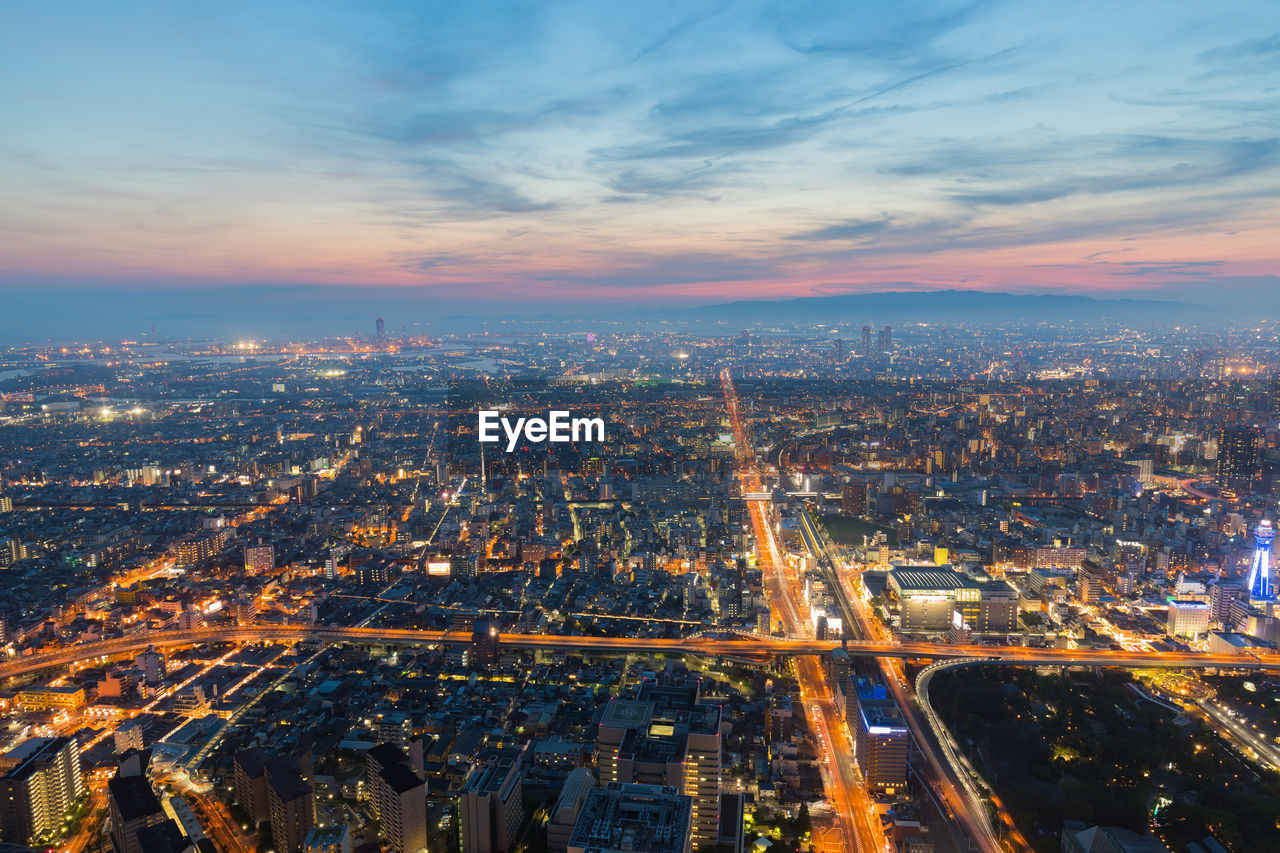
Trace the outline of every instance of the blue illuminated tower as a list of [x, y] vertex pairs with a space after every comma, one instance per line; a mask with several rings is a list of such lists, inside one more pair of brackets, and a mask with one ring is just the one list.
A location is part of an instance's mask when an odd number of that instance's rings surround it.
[[1273, 595], [1270, 576], [1271, 553], [1275, 530], [1269, 520], [1262, 520], [1254, 530], [1255, 548], [1249, 580], [1249, 596], [1254, 599], [1269, 599]]

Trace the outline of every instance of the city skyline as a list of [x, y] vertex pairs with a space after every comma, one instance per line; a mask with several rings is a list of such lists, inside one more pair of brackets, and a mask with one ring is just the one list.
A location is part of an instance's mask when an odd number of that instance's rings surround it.
[[1280, 14], [1272, 4], [1239, 2], [1210, 11], [1165, 4], [1079, 4], [1050, 11], [999, 3], [617, 7], [582, 5], [383, 6], [353, 10], [325, 4], [148, 9], [144, 6], [15, 7], [5, 11], [3, 100], [10, 115], [0, 168], [5, 190], [0, 286], [25, 314], [86, 300], [101, 323], [148, 323], [195, 313], [211, 300], [286, 317], [290, 298], [352, 305], [366, 288], [466, 312], [498, 300], [516, 314], [886, 291], [970, 290], [1076, 294], [1274, 308], [1280, 142], [1274, 121]]

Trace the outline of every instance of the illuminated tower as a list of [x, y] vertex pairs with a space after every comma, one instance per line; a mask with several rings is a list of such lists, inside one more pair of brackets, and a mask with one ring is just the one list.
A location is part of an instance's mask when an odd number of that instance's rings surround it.
[[1249, 594], [1252, 599], [1268, 599], [1272, 597], [1272, 590], [1270, 576], [1270, 568], [1272, 547], [1275, 531], [1270, 521], [1264, 520], [1254, 529], [1255, 549], [1249, 579]]

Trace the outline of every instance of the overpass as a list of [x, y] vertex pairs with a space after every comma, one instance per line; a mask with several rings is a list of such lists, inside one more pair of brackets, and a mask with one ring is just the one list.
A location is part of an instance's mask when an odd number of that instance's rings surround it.
[[[1032, 666], [1109, 666], [1129, 668], [1214, 668], [1280, 671], [1280, 653], [1249, 655], [1193, 652], [1136, 652], [1127, 650], [1051, 649], [1016, 646], [953, 645], [926, 642], [852, 641], [847, 642], [729, 634], [670, 638], [503, 633], [499, 643], [508, 647], [594, 653], [659, 652], [708, 656], [796, 656], [821, 655], [843, 646], [851, 656], [939, 660], [980, 658], [989, 663]], [[232, 628], [158, 631], [63, 647], [34, 655], [15, 658], [0, 664], [0, 680], [60, 666], [157, 649], [216, 643], [303, 642], [338, 642], [408, 646], [470, 643], [470, 632], [317, 625], [245, 625]]]

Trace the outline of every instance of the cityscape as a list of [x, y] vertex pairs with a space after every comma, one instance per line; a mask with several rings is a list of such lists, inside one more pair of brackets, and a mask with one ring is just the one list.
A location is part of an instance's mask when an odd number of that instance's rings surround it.
[[958, 0], [634, 3], [520, 2], [100, 4], [70, 1], [0, 8], [0, 626], [0, 853], [1267, 853], [1280, 847], [1280, 165], [1280, 8], [1266, 0], [1043, 4]]
[[[478, 334], [398, 340], [377, 320], [362, 339], [222, 345], [124, 341], [109, 347], [12, 346], [2, 356], [4, 492], [0, 499], [5, 736], [6, 840], [73, 850], [209, 847], [219, 850], [686, 850], [1087, 850], [1097, 834], [1128, 850], [1235, 848], [1276, 839], [1280, 611], [1271, 577], [1280, 408], [1280, 335], [1242, 346], [1220, 332], [1047, 330], [857, 326], [696, 336], [660, 331]], [[603, 434], [560, 443], [478, 441], [487, 407], [510, 417], [567, 410], [603, 420]], [[1153, 732], [1142, 748], [1091, 755], [1091, 744], [1140, 724]]]

